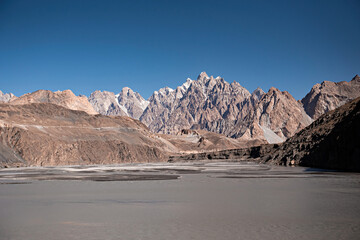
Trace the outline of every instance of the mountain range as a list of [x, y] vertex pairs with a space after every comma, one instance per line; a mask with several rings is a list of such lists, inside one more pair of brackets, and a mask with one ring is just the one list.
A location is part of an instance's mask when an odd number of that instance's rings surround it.
[[318, 168], [360, 172], [360, 142], [358, 141], [360, 137], [360, 97], [355, 99], [337, 108], [322, 115], [310, 125], [295, 134], [284, 142], [279, 144], [264, 144], [260, 146], [251, 147], [193, 154], [170, 156], [170, 162], [218, 159], [237, 161], [253, 161], [261, 163], [266, 163], [275, 165], [292, 166], [301, 165], [299, 166]]
[[76, 96], [69, 90], [53, 92], [45, 90], [41, 90], [18, 97], [0, 92], [0, 101], [15, 105], [31, 103], [53, 103], [74, 110], [80, 110], [92, 114], [98, 114], [113, 116], [127, 116], [141, 121], [153, 132], [163, 134], [177, 134], [184, 129], [202, 130], [222, 134], [228, 137], [237, 138], [241, 141], [257, 140], [270, 143], [278, 143], [284, 141], [310, 124], [322, 114], [332, 110], [360, 96], [360, 78], [357, 74], [350, 82], [343, 81], [337, 83], [326, 81], [315, 85], [305, 97], [298, 101], [292, 97], [290, 93], [273, 87], [266, 92], [259, 88], [251, 93], [237, 82], [228, 83], [222, 78], [209, 76], [203, 71], [196, 80], [188, 79], [180, 86], [175, 89], [165, 87], [155, 91], [147, 101], [138, 93], [127, 87], [123, 88], [119, 94], [106, 91], [94, 91], [88, 98], [82, 95]]

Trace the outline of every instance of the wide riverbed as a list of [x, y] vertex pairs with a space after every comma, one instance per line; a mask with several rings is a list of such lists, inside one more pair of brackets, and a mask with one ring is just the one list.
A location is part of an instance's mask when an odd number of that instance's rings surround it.
[[0, 239], [39, 240], [90, 239], [165, 239], [199, 239], [203, 240], [216, 239], [327, 239], [360, 239], [360, 175], [352, 173], [326, 172], [300, 168], [273, 167], [250, 163], [196, 162], [198, 163], [156, 164], [135, 164], [106, 166], [5, 169], [0, 170]]

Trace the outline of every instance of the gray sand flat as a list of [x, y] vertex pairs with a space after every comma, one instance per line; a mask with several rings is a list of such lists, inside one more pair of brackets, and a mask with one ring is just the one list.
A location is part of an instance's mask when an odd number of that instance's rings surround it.
[[197, 162], [195, 163], [161, 164], [133, 164], [114, 166], [88, 166], [44, 168], [6, 169], [0, 170], [0, 239], [54, 239], [185, 239], [328, 239], [357, 239], [360, 234], [360, 174], [329, 172], [299, 168], [272, 167], [247, 163], [229, 163]]

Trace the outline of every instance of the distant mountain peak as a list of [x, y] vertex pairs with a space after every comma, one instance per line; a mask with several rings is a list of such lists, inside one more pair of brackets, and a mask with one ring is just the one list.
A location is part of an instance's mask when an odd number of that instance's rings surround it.
[[50, 103], [65, 107], [74, 110], [78, 110], [87, 112], [89, 114], [97, 114], [93, 107], [85, 96], [83, 97], [77, 96], [70, 90], [59, 91], [53, 92], [49, 90], [39, 90], [32, 93], [28, 93], [18, 98], [10, 100], [10, 104], [16, 105], [20, 105], [34, 103]]
[[197, 80], [203, 80], [210, 79], [206, 72], [201, 72], [198, 77]]
[[8, 102], [16, 98], [17, 98], [14, 94], [10, 93], [3, 93], [0, 89], [0, 102]]
[[267, 94], [259, 87], [257, 88], [253, 91], [251, 95], [253, 96], [257, 96], [258, 100], [259, 99], [265, 94]]
[[310, 91], [301, 101], [307, 114], [315, 120], [316, 119], [323, 114], [340, 106], [360, 96], [360, 77], [356, 74], [350, 82], [345, 81], [337, 82], [324, 81], [320, 84], [315, 84]]
[[356, 74], [352, 79], [351, 81], [360, 81], [360, 78], [358, 74]]

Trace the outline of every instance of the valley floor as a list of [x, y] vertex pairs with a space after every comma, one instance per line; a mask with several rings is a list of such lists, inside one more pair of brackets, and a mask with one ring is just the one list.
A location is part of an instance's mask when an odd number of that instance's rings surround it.
[[357, 239], [360, 234], [360, 174], [322, 171], [317, 169], [279, 167], [243, 162], [218, 162], [201, 161], [188, 163], [171, 163], [133, 164], [98, 166], [83, 166], [5, 169], [0, 169], [0, 239], [122, 239], [286, 239]]

